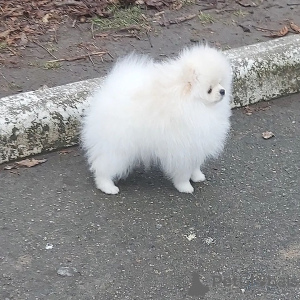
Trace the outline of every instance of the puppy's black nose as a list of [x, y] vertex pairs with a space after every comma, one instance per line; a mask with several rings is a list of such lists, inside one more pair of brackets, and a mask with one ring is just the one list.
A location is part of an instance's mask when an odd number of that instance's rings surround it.
[[222, 89], [218, 92], [223, 96], [225, 95], [225, 89]]

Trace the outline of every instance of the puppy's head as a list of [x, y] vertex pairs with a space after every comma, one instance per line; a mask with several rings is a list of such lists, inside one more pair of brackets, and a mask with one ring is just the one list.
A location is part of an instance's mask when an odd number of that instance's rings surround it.
[[182, 64], [182, 73], [183, 91], [185, 95], [196, 101], [201, 101], [205, 104], [210, 105], [220, 102], [225, 98], [228, 99], [231, 92], [231, 88], [232, 74], [229, 62], [223, 54], [215, 49], [207, 46], [199, 46], [184, 50], [178, 60], [178, 62]]

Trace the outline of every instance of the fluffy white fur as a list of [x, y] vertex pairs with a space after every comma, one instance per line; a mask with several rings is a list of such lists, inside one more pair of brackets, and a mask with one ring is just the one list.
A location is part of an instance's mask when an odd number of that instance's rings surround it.
[[97, 188], [108, 194], [115, 194], [119, 192], [119, 188], [115, 186], [114, 181], [126, 176], [137, 165], [141, 163], [146, 166], [157, 164], [180, 192], [190, 193], [194, 190], [189, 180], [199, 182], [206, 179], [200, 168], [207, 157], [216, 157], [222, 150], [230, 126], [229, 119], [231, 113], [229, 102], [232, 78], [230, 64], [222, 53], [207, 46], [198, 45], [188, 49], [183, 50], [177, 58], [158, 63], [148, 57], [132, 54], [117, 62], [99, 90], [92, 97], [90, 108], [83, 119], [82, 138], [82, 143], [87, 155], [90, 168], [94, 175]]

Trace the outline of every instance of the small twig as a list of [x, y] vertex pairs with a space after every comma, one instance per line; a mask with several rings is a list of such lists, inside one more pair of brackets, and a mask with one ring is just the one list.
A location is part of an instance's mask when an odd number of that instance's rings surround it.
[[114, 58], [108, 51], [107, 53], [113, 60]]
[[[168, 23], [168, 24], [172, 25], [173, 24], [178, 24], [192, 19], [196, 17], [198, 15], [196, 14], [192, 14], [190, 15], [179, 17], [173, 20], [169, 20]], [[166, 26], [165, 23], [161, 23], [161, 26]]]
[[98, 55], [103, 56], [105, 54], [107, 54], [107, 52], [93, 52], [91, 53], [75, 57], [67, 58], [56, 59], [54, 60], [48, 61], [48, 63], [52, 63], [66, 61], [73, 61], [83, 59], [94, 55]]
[[109, 36], [109, 33], [99, 33], [101, 34], [96, 34], [95, 37], [106, 38]]
[[132, 37], [135, 35], [131, 34], [110, 34], [106, 33], [104, 34], [96, 34], [95, 37], [107, 38], [110, 37]]
[[291, 6], [295, 6], [300, 5], [300, 3], [289, 3], [286, 5]]
[[[214, 5], [213, 6], [211, 5], [209, 6], [201, 7], [200, 9], [201, 11], [205, 11], [214, 9], [218, 8]], [[204, 4], [194, 3], [198, 6], [202, 6]]]
[[165, 14], [162, 15], [163, 19], [163, 22], [159, 24], [162, 26], [168, 27], [170, 24], [168, 20], [166, 18]]
[[93, 43], [90, 43], [97, 49], [98, 49], [100, 48]]
[[[196, 3], [196, 5], [201, 6], [205, 6], [200, 9], [202, 10], [207, 10], [216, 9], [218, 4], [218, 1], [211, 1], [214, 3], [208, 4], [200, 4]], [[219, 1], [224, 3], [226, 1]]]
[[184, 22], [192, 19], [196, 17], [198, 15], [196, 14], [191, 14], [193, 15], [189, 15], [177, 18], [173, 20], [170, 20], [169, 23], [172, 24], [176, 24]]
[[147, 38], [151, 47], [152, 49], [153, 47], [153, 46], [150, 35], [149, 35], [148, 31], [146, 32]]
[[66, 5], [72, 5], [76, 6], [81, 5], [79, 6], [83, 6], [87, 7], [86, 6], [83, 2], [79, 1], [71, 0], [65, 0], [67, 1], [55, 2], [54, 1], [54, 5], [58, 7]]
[[6, 48], [13, 53], [13, 54], [17, 56], [17, 52], [15, 52], [12, 48], [8, 47]]
[[94, 22], [91, 23], [91, 28], [92, 38], [95, 39], [94, 32]]
[[7, 79], [1, 71], [0, 73], [1, 75], [8, 84], [11, 84]]
[[135, 34], [112, 34], [111, 37], [116, 38], [120, 38], [131, 37], [135, 37], [136, 39], [137, 35]]
[[227, 9], [223, 8], [225, 9], [216, 10], [216, 13], [221, 14], [219, 13], [229, 12], [233, 12], [234, 11], [235, 13], [236, 9], [228, 9], [230, 8]]
[[237, 3], [243, 7], [255, 7], [258, 6], [254, 3], [251, 4], [247, 3], [246, 4], [242, 2], [237, 0], [236, 3]]
[[[90, 54], [88, 54], [88, 57], [95, 69], [95, 65], [93, 60]], [[83, 46], [85, 47], [88, 52], [89, 50], [87, 46]], [[95, 47], [95, 44], [94, 47], [98, 49], [98, 47]]]
[[88, 55], [89, 59], [91, 62], [93, 66], [94, 68], [95, 66], [95, 65], [92, 59], [91, 55]]
[[143, 14], [141, 14], [141, 16], [147, 23], [149, 21], [147, 17]]
[[128, 37], [131, 38], [135, 38], [139, 40], [141, 40], [140, 36], [136, 35], [138, 34], [133, 33], [131, 34], [122, 34], [124, 35], [119, 34], [115, 34], [111, 35], [111, 37], [116, 38], [124, 38]]
[[260, 27], [253, 25], [251, 26], [258, 30], [266, 32], [271, 31], [277, 31], [279, 30], [264, 28]]
[[54, 39], [55, 43], [58, 43], [57, 38], [57, 32], [55, 27], [54, 30]]
[[49, 53], [47, 54], [50, 54], [53, 58], [57, 59], [58, 58], [54, 55], [46, 48], [42, 45], [36, 41], [33, 40], [32, 42], [39, 46], [43, 49]]
[[142, 27], [138, 25], [132, 25], [130, 26], [124, 27], [117, 30], [118, 31], [123, 31], [138, 30], [142, 30]]
[[165, 14], [165, 11], [161, 11], [156, 13], [155, 12], [155, 17]]
[[241, 24], [238, 24], [238, 26], [240, 26], [243, 30], [245, 32], [250, 32], [250, 29], [248, 27]]

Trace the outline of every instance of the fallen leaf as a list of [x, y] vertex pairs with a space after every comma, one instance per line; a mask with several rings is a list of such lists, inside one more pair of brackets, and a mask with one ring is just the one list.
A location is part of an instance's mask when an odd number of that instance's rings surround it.
[[48, 14], [45, 14], [42, 18], [43, 23], [48, 23], [49, 21], [50, 16], [51, 18], [51, 14], [47, 13]]
[[15, 163], [19, 166], [26, 167], [28, 167], [29, 168], [43, 163], [47, 161], [47, 159], [43, 159], [39, 160], [33, 158], [31, 159], [26, 159]]
[[196, 238], [196, 234], [192, 233], [188, 234], [190, 235], [185, 235], [186, 238], [190, 241], [191, 241]]
[[289, 31], [289, 28], [286, 26], [285, 25], [282, 29], [276, 32], [270, 34], [268, 37], [282, 37], [286, 35]]
[[291, 20], [290, 24], [291, 30], [292, 28], [295, 32], [300, 33], [300, 27], [293, 22]]
[[86, 22], [86, 17], [85, 16], [81, 16], [79, 19], [80, 22], [82, 23]]
[[104, 34], [100, 33], [94, 36], [98, 37], [105, 38], [109, 36], [109, 34], [107, 33], [102, 33]]
[[148, 6], [157, 8], [157, 9], [164, 5], [163, 1], [159, 0], [145, 0], [145, 4]]
[[250, 28], [244, 25], [240, 24], [237, 25], [240, 26], [243, 30], [245, 32], [251, 32]]
[[59, 151], [59, 154], [63, 155], [68, 154], [72, 152], [72, 150], [64, 149], [66, 150], [63, 150]]
[[235, 2], [239, 3], [238, 4], [244, 7], [255, 7], [257, 6], [256, 3], [255, 3], [251, 1], [246, 1], [240, 0]]
[[253, 110], [248, 106], [247, 105], [244, 109], [246, 115], [252, 115], [253, 114]]
[[17, 170], [10, 170], [10, 173], [16, 175], [20, 175], [19, 171]]
[[290, 249], [282, 250], [280, 251], [281, 255], [286, 259], [299, 259], [300, 257], [300, 245], [298, 244], [294, 245], [292, 245], [288, 248]]
[[275, 136], [272, 132], [268, 131], [262, 133], [262, 137], [265, 139], [269, 139]]
[[8, 36], [11, 32], [11, 30], [7, 29], [9, 30], [6, 30], [2, 32], [0, 32], [0, 38], [4, 38], [8, 37]]
[[20, 40], [19, 45], [21, 46], [25, 46], [28, 42], [28, 40], [26, 35], [23, 31], [20, 35]]
[[10, 170], [18, 168], [16, 166], [16, 165], [8, 165], [4, 167], [4, 170]]
[[215, 242], [213, 238], [209, 237], [208, 237], [204, 239], [204, 242], [208, 245], [214, 244]]
[[259, 26], [252, 25], [252, 28], [253, 26], [256, 30], [264, 32], [276, 31], [277, 30], [272, 30], [267, 28], [257, 27]]

